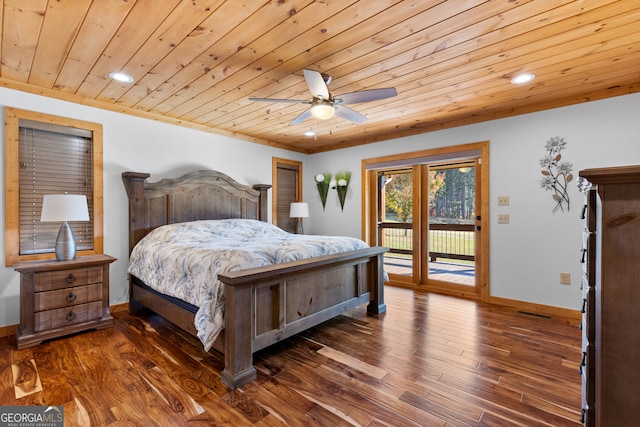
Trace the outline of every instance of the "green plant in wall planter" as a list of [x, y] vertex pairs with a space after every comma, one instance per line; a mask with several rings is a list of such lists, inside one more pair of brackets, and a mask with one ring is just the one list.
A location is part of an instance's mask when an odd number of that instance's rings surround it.
[[337, 192], [341, 207], [342, 211], [344, 210], [344, 205], [351, 177], [351, 171], [340, 171], [335, 174], [335, 188]]
[[542, 168], [541, 172], [543, 176], [540, 186], [546, 190], [553, 192], [552, 196], [556, 203], [553, 212], [555, 213], [559, 209], [564, 212], [564, 205], [569, 212], [570, 204], [568, 192], [568, 183], [572, 181], [573, 177], [572, 172], [573, 164], [568, 162], [561, 162], [562, 157], [561, 152], [566, 146], [566, 141], [560, 137], [552, 137], [547, 142], [545, 148], [547, 152], [546, 157], [540, 160], [540, 164]]
[[318, 191], [321, 199], [323, 210], [325, 210], [326, 202], [331, 180], [332, 175], [329, 173], [324, 173], [315, 175], [315, 180]]

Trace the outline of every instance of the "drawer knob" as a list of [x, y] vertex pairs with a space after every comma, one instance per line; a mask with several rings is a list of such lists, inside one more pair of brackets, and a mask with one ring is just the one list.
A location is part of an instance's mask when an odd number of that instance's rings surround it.
[[66, 297], [66, 301], [70, 303], [75, 301], [77, 297], [73, 292], [70, 292]]
[[73, 274], [70, 273], [65, 279], [66, 284], [67, 283], [71, 283], [75, 282], [76, 278]]
[[70, 311], [65, 317], [65, 318], [67, 321], [71, 321], [75, 319], [76, 318], [76, 314], [72, 311]]

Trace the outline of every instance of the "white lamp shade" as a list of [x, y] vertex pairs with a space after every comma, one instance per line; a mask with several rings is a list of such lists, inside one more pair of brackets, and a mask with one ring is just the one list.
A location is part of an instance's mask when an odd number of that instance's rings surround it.
[[90, 221], [88, 210], [87, 199], [85, 195], [54, 194], [56, 195], [44, 195], [41, 217], [41, 222], [79, 221]]
[[308, 205], [307, 203], [299, 202], [295, 202], [290, 204], [290, 217], [295, 218], [305, 218], [309, 216], [309, 210]]

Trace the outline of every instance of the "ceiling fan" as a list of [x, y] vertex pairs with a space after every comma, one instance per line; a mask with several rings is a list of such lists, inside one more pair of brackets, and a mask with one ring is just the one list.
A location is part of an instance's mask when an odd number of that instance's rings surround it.
[[329, 119], [335, 115], [344, 119], [360, 124], [366, 121], [367, 117], [360, 113], [344, 105], [378, 100], [396, 96], [397, 92], [395, 88], [386, 88], [366, 90], [347, 93], [333, 97], [328, 90], [328, 86], [332, 79], [331, 76], [323, 74], [317, 71], [304, 69], [304, 76], [308, 87], [313, 97], [312, 100], [278, 99], [274, 98], [248, 98], [252, 101], [280, 102], [291, 103], [300, 103], [309, 104], [312, 106], [293, 119], [290, 125], [298, 124], [311, 117], [323, 120]]

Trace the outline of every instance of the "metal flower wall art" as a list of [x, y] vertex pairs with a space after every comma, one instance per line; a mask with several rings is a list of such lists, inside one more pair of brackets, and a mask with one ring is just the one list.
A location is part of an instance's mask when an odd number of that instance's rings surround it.
[[316, 174], [315, 179], [316, 185], [321, 199], [323, 210], [325, 210], [326, 202], [328, 193], [330, 186], [332, 174], [328, 173]]
[[573, 167], [572, 163], [561, 161], [562, 157], [561, 152], [566, 146], [566, 141], [560, 137], [552, 137], [547, 141], [545, 146], [546, 156], [539, 161], [542, 168], [541, 172], [543, 177], [539, 185], [547, 191], [553, 191], [552, 196], [555, 202], [553, 213], [564, 210], [569, 211], [570, 203], [568, 192], [568, 183], [572, 181], [573, 177], [572, 172]]
[[336, 189], [340, 203], [342, 212], [344, 209], [344, 205], [351, 177], [351, 171], [340, 171], [335, 174], [335, 184], [334, 188]]

